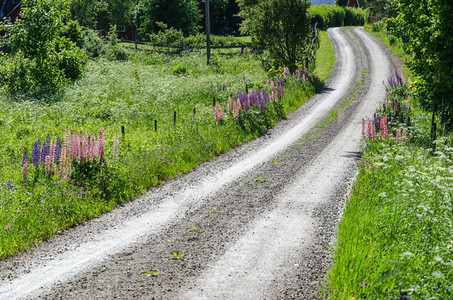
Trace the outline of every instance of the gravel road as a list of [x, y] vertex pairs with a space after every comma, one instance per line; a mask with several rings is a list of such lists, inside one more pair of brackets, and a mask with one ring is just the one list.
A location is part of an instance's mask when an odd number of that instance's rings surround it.
[[[360, 156], [360, 120], [372, 115], [378, 102], [386, 96], [382, 84], [399, 66], [383, 44], [360, 28], [339, 29], [334, 27], [328, 31], [336, 53], [336, 65], [324, 91], [308, 101], [287, 119], [281, 122], [267, 134], [203, 164], [193, 171], [152, 190], [141, 197], [99, 218], [91, 220], [43, 243], [28, 252], [0, 262], [0, 299], [292, 299], [320, 298], [319, 291], [330, 265], [336, 230], [347, 193], [354, 178]], [[323, 131], [315, 126], [333, 109], [338, 109], [344, 100], [352, 95], [354, 90], [359, 92], [350, 106]], [[171, 255], [176, 250], [182, 256]], [[153, 269], [158, 275], [150, 274]]]

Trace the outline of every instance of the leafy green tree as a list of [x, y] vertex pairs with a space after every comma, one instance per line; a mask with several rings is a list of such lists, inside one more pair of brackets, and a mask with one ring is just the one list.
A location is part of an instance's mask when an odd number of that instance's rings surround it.
[[368, 3], [369, 7], [370, 15], [372, 16], [376, 16], [380, 18], [385, 18], [396, 17], [398, 13], [397, 9], [397, 5], [398, 7], [397, 1], [391, 0], [373, 0]]
[[80, 24], [91, 29], [104, 30], [108, 30], [110, 25], [126, 25], [131, 23], [131, 17], [136, 1], [134, 0], [71, 0], [70, 5], [71, 15], [73, 19], [77, 20]]
[[252, 5], [246, 8], [245, 14], [247, 30], [251, 34], [253, 42], [262, 48], [267, 49], [277, 65], [281, 66], [285, 65], [289, 66], [293, 66], [297, 63], [303, 63], [307, 68], [310, 49], [310, 35], [311, 31], [310, 24], [310, 19], [307, 14], [307, 10], [310, 6], [310, 0], [264, 0], [255, 5]]
[[154, 32], [157, 32], [160, 28], [156, 22], [161, 22], [166, 24], [170, 27], [183, 31], [185, 35], [198, 33], [199, 28], [198, 24], [202, 16], [199, 12], [198, 7], [199, 4], [197, 0], [140, 0], [135, 9], [135, 22], [137, 26], [139, 34], [144, 37]]
[[23, 0], [22, 5], [22, 11], [19, 19], [12, 27], [5, 27], [6, 34], [0, 41], [7, 53], [0, 56], [0, 87], [9, 92], [23, 92], [45, 90], [54, 91], [64, 83], [81, 78], [83, 71], [83, 66], [86, 61], [86, 53], [80, 48], [83, 38], [82, 29], [76, 21], [70, 20], [68, 7], [64, 2], [53, 0]]
[[417, 88], [420, 94], [421, 104], [427, 109], [437, 112], [442, 112], [441, 119], [444, 123], [448, 123], [450, 128], [452, 126], [453, 116], [453, 26], [452, 18], [453, 14], [453, 3], [449, 1], [433, 0], [397, 0], [399, 15], [388, 21], [387, 26], [391, 33], [401, 39], [405, 50], [413, 55], [413, 60], [409, 63], [409, 67], [418, 76]]

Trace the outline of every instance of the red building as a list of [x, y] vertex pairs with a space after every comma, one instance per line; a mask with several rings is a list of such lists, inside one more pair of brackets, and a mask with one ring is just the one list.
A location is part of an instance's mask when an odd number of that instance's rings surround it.
[[360, 8], [360, 5], [358, 0], [350, 0], [348, 4], [348, 7]]

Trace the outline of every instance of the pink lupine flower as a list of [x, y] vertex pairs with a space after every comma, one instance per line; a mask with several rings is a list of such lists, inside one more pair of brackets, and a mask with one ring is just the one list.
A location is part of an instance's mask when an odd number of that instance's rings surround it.
[[50, 156], [52, 164], [54, 163], [55, 159], [55, 154], [56, 146], [54, 141], [51, 142], [50, 151]]
[[63, 177], [65, 173], [65, 167], [66, 161], [67, 149], [65, 145], [62, 150], [60, 162], [60, 169], [59, 173], [61, 177]]
[[367, 121], [368, 125], [367, 123], [368, 132], [367, 132], [369, 137], [371, 137], [372, 123], [369, 117]]
[[410, 75], [409, 74], [407, 81], [409, 86], [410, 86], [412, 82], [411, 81]]
[[388, 138], [388, 129], [387, 124], [384, 123], [383, 131], [383, 135], [384, 139]]
[[239, 99], [237, 99], [236, 108], [236, 114], [237, 118], [240, 118], [241, 116], [242, 111], [242, 107], [241, 103]]
[[94, 160], [95, 154], [96, 141], [94, 133], [91, 133], [91, 139], [90, 137], [91, 142], [90, 147], [90, 161]]
[[402, 143], [405, 144], [406, 142], [407, 137], [407, 133], [405, 129], [403, 129], [402, 136]]
[[285, 78], [290, 76], [291, 75], [290, 71], [288, 67], [284, 67], [284, 73], [283, 74]]
[[104, 141], [105, 135], [104, 128], [102, 128], [101, 127], [100, 132], [98, 139], [98, 154], [99, 156], [98, 165], [101, 165], [103, 161], [104, 155]]
[[45, 158], [45, 169], [46, 177], [50, 177], [51, 176], [52, 168], [52, 164], [50, 155], [47, 155]]
[[228, 100], [228, 109], [230, 113], [231, 113], [233, 109], [233, 105], [231, 95]]
[[396, 142], [399, 143], [400, 143], [401, 139], [401, 136], [400, 129], [397, 129], [396, 132]]
[[214, 111], [215, 113], [215, 118], [217, 122], [220, 122], [222, 120], [223, 116], [223, 110], [221, 106], [217, 101], [216, 104]]
[[411, 105], [411, 97], [409, 94], [406, 104], [406, 108], [409, 109], [410, 109]]
[[374, 123], [371, 127], [371, 137], [373, 141], [376, 140], [376, 129]]
[[365, 121], [366, 120], [362, 119], [361, 124], [362, 128], [361, 129], [362, 138], [364, 138], [365, 140], [366, 136], [365, 125]]

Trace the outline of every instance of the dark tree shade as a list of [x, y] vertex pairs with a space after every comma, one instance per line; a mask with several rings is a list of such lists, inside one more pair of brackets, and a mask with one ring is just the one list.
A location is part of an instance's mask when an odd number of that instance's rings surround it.
[[202, 16], [199, 12], [198, 7], [199, 4], [197, 0], [140, 0], [136, 8], [135, 19], [140, 35], [143, 37], [153, 32], [157, 32], [160, 28], [156, 22], [161, 22], [166, 24], [170, 27], [181, 30], [186, 34], [192, 34], [197, 33], [199, 28], [198, 24]]

